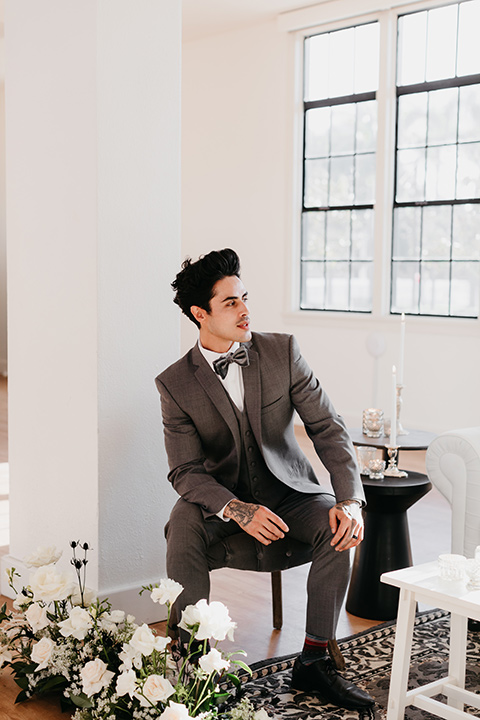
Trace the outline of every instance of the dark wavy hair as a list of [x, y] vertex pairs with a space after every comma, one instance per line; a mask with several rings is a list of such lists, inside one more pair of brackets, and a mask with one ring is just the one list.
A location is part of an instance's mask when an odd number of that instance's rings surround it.
[[174, 301], [186, 316], [199, 327], [201, 326], [190, 311], [191, 306], [195, 305], [203, 309], [209, 314], [211, 310], [210, 303], [213, 296], [213, 287], [217, 282], [225, 277], [234, 276], [240, 277], [240, 259], [234, 250], [226, 248], [219, 251], [213, 251], [201, 257], [193, 263], [191, 258], [186, 258], [182, 265], [182, 269], [171, 284], [172, 288], [175, 292]]

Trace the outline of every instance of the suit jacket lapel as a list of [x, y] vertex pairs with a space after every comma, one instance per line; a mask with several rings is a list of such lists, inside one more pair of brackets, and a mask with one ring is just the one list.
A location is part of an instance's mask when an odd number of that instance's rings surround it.
[[261, 388], [260, 373], [259, 356], [256, 351], [252, 349], [251, 343], [245, 343], [249, 353], [250, 364], [242, 369], [244, 383], [245, 401], [245, 405], [250, 423], [259, 447], [262, 447], [261, 418]]
[[192, 360], [195, 367], [195, 376], [207, 394], [218, 411], [222, 416], [229, 427], [234, 438], [237, 452], [240, 458], [241, 451], [239, 427], [237, 419], [231, 403], [226, 392], [219, 379], [215, 374], [199, 350], [196, 344], [192, 350]]

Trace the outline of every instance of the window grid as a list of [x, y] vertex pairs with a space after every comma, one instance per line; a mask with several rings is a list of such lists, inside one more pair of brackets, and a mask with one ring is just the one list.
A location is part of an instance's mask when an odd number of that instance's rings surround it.
[[[399, 314], [403, 312], [407, 314], [440, 317], [478, 318], [478, 310], [458, 312], [452, 306], [452, 288], [454, 280], [454, 269], [459, 269], [469, 263], [475, 265], [480, 269], [480, 258], [471, 257], [462, 259], [453, 257], [454, 225], [454, 210], [456, 206], [474, 205], [480, 207], [480, 197], [476, 196], [458, 199], [459, 165], [459, 147], [469, 145], [469, 142], [461, 142], [459, 137], [460, 125], [460, 88], [478, 85], [480, 88], [480, 74], [426, 82], [407, 86], [397, 86], [396, 143], [397, 150], [394, 183], [394, 201], [393, 205], [394, 221], [394, 229], [396, 220], [395, 209], [416, 207], [421, 209], [419, 250], [417, 258], [395, 258], [395, 233], [392, 239], [391, 287], [390, 304], [391, 314]], [[427, 93], [426, 127], [427, 131], [424, 149], [425, 171], [423, 181], [423, 199], [414, 201], [398, 201], [398, 171], [399, 103], [401, 97], [420, 93]], [[455, 146], [455, 172], [453, 196], [447, 199], [427, 200], [427, 177], [426, 166], [429, 147], [446, 147]], [[448, 88], [457, 88], [455, 143], [429, 144], [428, 129], [430, 127], [431, 93]], [[423, 258], [424, 229], [424, 209], [429, 207], [450, 207], [450, 250], [448, 259]], [[426, 263], [431, 265], [448, 266], [448, 308], [443, 312], [428, 311], [422, 308], [425, 292], [425, 271]], [[416, 308], [412, 306], [408, 309], [395, 302], [395, 281], [396, 265], [400, 262], [405, 266], [409, 264], [413, 266], [418, 265], [418, 278], [419, 290], [417, 295]]]

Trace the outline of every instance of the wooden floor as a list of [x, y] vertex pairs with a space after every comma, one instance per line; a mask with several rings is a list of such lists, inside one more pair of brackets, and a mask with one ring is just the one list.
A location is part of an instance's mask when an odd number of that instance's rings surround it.
[[[305, 589], [308, 565], [283, 572], [283, 592], [284, 626], [280, 631], [272, 630], [270, 576], [266, 574], [244, 572], [226, 569], [213, 571], [211, 600], [220, 600], [228, 606], [232, 619], [238, 624], [234, 643], [222, 643], [224, 650], [243, 648], [248, 654], [247, 661], [252, 663], [263, 659], [298, 652], [303, 642], [305, 615]], [[434, 489], [409, 511], [409, 520], [414, 562], [425, 562], [436, 558], [440, 552], [448, 552], [450, 547], [450, 508], [445, 499]], [[0, 674], [0, 720], [53, 720], [64, 718], [55, 703], [36, 701], [13, 706], [17, 689], [8, 673], [4, 672]], [[7, 430], [7, 381], [0, 377], [0, 463], [8, 461]], [[343, 608], [336, 637], [342, 638], [373, 626], [376, 622], [352, 616]], [[327, 475], [303, 430], [298, 429], [296, 437], [320, 476]], [[424, 453], [420, 452], [403, 453], [400, 465], [406, 469], [424, 471]], [[3, 502], [8, 502], [8, 497], [2, 496], [0, 487], [0, 509]], [[0, 555], [8, 552], [8, 545], [0, 548]], [[0, 596], [0, 605], [6, 600]], [[162, 625], [157, 628], [162, 633]]]

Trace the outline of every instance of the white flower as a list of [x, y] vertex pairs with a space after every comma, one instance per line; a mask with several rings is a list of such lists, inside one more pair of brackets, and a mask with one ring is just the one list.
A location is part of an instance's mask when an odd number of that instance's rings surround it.
[[32, 603], [32, 599], [26, 596], [22, 594], [24, 593], [18, 593], [14, 601], [13, 602], [13, 608], [16, 610], [22, 610], [28, 605]]
[[119, 658], [122, 662], [119, 668], [120, 671], [128, 670], [132, 669], [133, 666], [139, 669], [142, 667], [142, 656], [141, 652], [137, 652], [129, 643], [124, 643], [122, 651], [119, 654]]
[[31, 659], [34, 662], [39, 664], [35, 670], [36, 672], [42, 670], [47, 667], [48, 663], [53, 651], [54, 645], [53, 641], [49, 638], [43, 637], [40, 641], [32, 646]]
[[131, 669], [124, 672], [117, 677], [116, 687], [116, 691], [118, 695], [122, 696], [128, 693], [132, 699], [137, 689], [136, 683], [137, 679], [135, 672]]
[[39, 546], [36, 551], [23, 560], [27, 567], [36, 567], [47, 566], [56, 563], [62, 555], [62, 551], [57, 551], [55, 546]]
[[135, 694], [143, 707], [150, 707], [151, 703], [158, 704], [156, 703], [166, 701], [175, 691], [170, 682], [165, 678], [161, 676], [152, 674], [148, 676], [148, 677], [142, 688], [143, 695], [139, 693]]
[[159, 717], [159, 720], [190, 720], [191, 716], [189, 715], [188, 710], [185, 705], [177, 703], [170, 701], [168, 706]]
[[25, 612], [25, 616], [30, 626], [35, 633], [38, 631], [43, 629], [49, 625], [50, 623], [47, 616], [46, 608], [42, 606], [37, 603], [32, 603]]
[[[96, 599], [96, 594], [94, 590], [90, 588], [86, 587], [83, 592], [83, 606], [86, 607], [93, 603]], [[82, 605], [82, 597], [78, 587], [73, 593], [70, 599], [71, 605]]]
[[153, 589], [151, 596], [152, 600], [160, 604], [173, 604], [183, 590], [183, 586], [179, 583], [173, 580], [165, 578], [160, 581], [159, 587]]
[[12, 658], [12, 654], [5, 645], [0, 645], [0, 669], [4, 663], [11, 662]]
[[71, 609], [69, 615], [68, 619], [59, 622], [60, 633], [65, 637], [69, 637], [72, 636], [79, 640], [83, 640], [86, 636], [93, 624], [92, 619], [88, 611], [80, 607], [76, 606]]
[[138, 653], [148, 656], [152, 653], [155, 648], [155, 636], [148, 626], [144, 623], [143, 625], [136, 629], [129, 643], [132, 648]]
[[44, 566], [37, 569], [30, 581], [30, 587], [34, 594], [35, 601], [40, 600], [46, 602], [56, 601], [65, 599], [70, 595], [72, 588], [71, 576], [58, 572], [53, 566]]
[[203, 671], [210, 675], [215, 672], [221, 673], [223, 670], [227, 670], [230, 664], [227, 660], [223, 659], [222, 655], [216, 648], [212, 648], [209, 653], [203, 656], [199, 660], [199, 665]]
[[85, 694], [89, 697], [97, 693], [103, 688], [109, 685], [114, 676], [113, 672], [108, 670], [106, 665], [101, 659], [97, 658], [94, 660], [87, 662], [80, 672], [80, 675], [82, 679], [82, 687]]
[[[230, 640], [233, 640], [233, 632], [236, 626], [229, 616], [227, 607], [220, 602], [214, 601], [209, 606], [205, 599], [201, 599], [194, 605], [189, 605], [183, 610], [181, 621], [179, 627], [193, 633], [196, 639], [201, 640], [212, 638], [219, 640], [224, 640], [227, 635]], [[198, 624], [198, 630], [194, 633], [194, 629]]]
[[101, 616], [99, 622], [100, 627], [108, 632], [114, 632], [117, 630], [117, 626], [125, 619], [125, 613], [119, 610], [115, 610], [110, 613], [106, 613]]
[[264, 708], [262, 708], [254, 712], [253, 719], [254, 720], [270, 720], [270, 717]]

